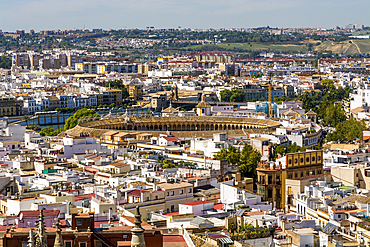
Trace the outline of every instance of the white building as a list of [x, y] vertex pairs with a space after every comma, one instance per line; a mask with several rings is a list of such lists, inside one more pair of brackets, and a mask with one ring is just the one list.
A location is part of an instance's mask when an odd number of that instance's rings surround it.
[[64, 158], [72, 158], [74, 154], [79, 154], [89, 152], [95, 152], [95, 153], [99, 152], [101, 148], [100, 143], [97, 143], [96, 139], [91, 136], [87, 133], [86, 134], [82, 133], [79, 137], [75, 137], [67, 136], [63, 138], [63, 143], [60, 143], [54, 144], [54, 146], [50, 153], [55, 153], [59, 159]]
[[228, 140], [228, 134], [226, 133], [217, 133], [219, 134], [214, 134], [213, 139], [197, 138], [195, 138], [191, 139], [190, 148], [190, 152], [193, 153], [201, 153], [207, 157], [212, 157], [223, 148], [227, 148], [234, 143], [231, 143], [233, 142]]
[[152, 137], [151, 139], [151, 143], [155, 145], [164, 146], [174, 146], [175, 144], [180, 142], [180, 139], [174, 136], [170, 136], [165, 134], [160, 134], [160, 136], [158, 137]]
[[7, 199], [7, 207], [6, 214], [9, 215], [18, 215], [20, 211], [29, 211], [32, 206], [32, 205], [36, 203], [41, 204], [45, 204], [46, 202], [47, 201], [43, 198], [27, 198], [23, 199]]
[[209, 210], [213, 210], [214, 208], [214, 202], [210, 201], [204, 201], [200, 200], [202, 201], [196, 201], [185, 203], [183, 203], [179, 204], [179, 214], [194, 214], [194, 216], [199, 215], [207, 214], [208, 209]]
[[238, 204], [242, 203], [252, 208], [264, 210], [270, 210], [272, 209], [272, 205], [267, 202], [262, 202], [262, 200], [261, 196], [255, 194], [244, 189], [238, 188], [238, 187], [234, 185], [234, 180], [230, 180], [230, 181], [220, 183], [220, 197], [221, 203], [228, 204], [234, 204], [238, 203]]
[[364, 87], [360, 87], [353, 93], [351, 95], [352, 100], [350, 102], [350, 110], [352, 110], [358, 107], [370, 106], [370, 86], [369, 84], [365, 84]]

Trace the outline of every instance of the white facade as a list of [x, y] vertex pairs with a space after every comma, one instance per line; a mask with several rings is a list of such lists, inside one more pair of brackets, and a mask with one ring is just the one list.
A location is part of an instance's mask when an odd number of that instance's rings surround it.
[[12, 136], [12, 140], [17, 141], [23, 142], [24, 140], [24, 136], [26, 132], [26, 126], [16, 125], [10, 125], [12, 126], [7, 126], [6, 130], [5, 128], [5, 133], [10, 136]]
[[200, 116], [207, 116], [211, 115], [211, 108], [197, 108], [196, 111], [197, 111], [197, 115]]
[[190, 152], [195, 153], [199, 152], [200, 151], [207, 157], [212, 157], [223, 148], [227, 148], [233, 143], [228, 141], [228, 137], [227, 133], [221, 133], [217, 134], [214, 134], [214, 139], [195, 138], [191, 140], [190, 148]]
[[14, 199], [7, 199], [7, 210], [6, 214], [9, 215], [18, 215], [20, 211], [26, 211], [30, 210], [31, 206], [35, 203], [41, 204], [45, 204], [46, 202], [47, 201], [43, 198], [41, 199], [30, 199], [24, 200]]
[[63, 150], [63, 153], [58, 153], [58, 158], [72, 158], [74, 154], [79, 154], [86, 153], [86, 151], [99, 152], [101, 148], [100, 143], [97, 143], [96, 139], [90, 136], [80, 137], [70, 137], [68, 136], [63, 138], [63, 144], [56, 144], [54, 148], [58, 150]]
[[273, 205], [263, 202], [261, 196], [252, 193], [234, 186], [234, 182], [235, 181], [231, 180], [226, 182], [220, 183], [220, 197], [221, 203], [228, 204], [232, 204], [242, 202], [251, 208], [259, 209], [264, 210], [271, 210]]
[[209, 210], [213, 210], [214, 208], [214, 202], [208, 201], [198, 201], [194, 202], [184, 203], [179, 204], [179, 214], [194, 214], [194, 216], [199, 215], [207, 214], [206, 211]]
[[365, 84], [365, 87], [359, 88], [357, 89], [357, 93], [355, 93], [351, 94], [352, 99], [353, 98], [350, 103], [350, 110], [352, 110], [358, 107], [369, 106], [370, 106], [370, 86], [369, 84]]

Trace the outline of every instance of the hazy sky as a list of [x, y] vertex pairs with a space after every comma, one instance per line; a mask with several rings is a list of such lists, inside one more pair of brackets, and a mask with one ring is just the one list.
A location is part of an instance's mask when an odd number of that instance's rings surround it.
[[227, 0], [0, 0], [0, 29], [4, 31], [14, 31], [19, 28], [28, 31], [32, 29], [37, 31], [51, 29], [71, 29], [75, 28], [82, 29], [85, 24], [86, 29], [101, 28], [105, 29], [112, 28], [144, 28], [151, 25], [157, 28], [175, 28], [179, 26], [186, 28], [204, 28], [257, 27], [261, 26], [280, 27], [325, 27], [344, 26], [351, 23], [370, 25], [370, 0], [364, 0]]

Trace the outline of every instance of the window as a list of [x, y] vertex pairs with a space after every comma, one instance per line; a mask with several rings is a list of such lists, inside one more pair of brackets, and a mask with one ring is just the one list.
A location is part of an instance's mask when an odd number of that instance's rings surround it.
[[291, 164], [292, 162], [291, 158], [290, 160], [289, 158], [288, 163]]
[[158, 196], [155, 196], [155, 200], [158, 200]]
[[306, 162], [309, 162], [310, 160], [308, 156], [306, 159]]
[[79, 226], [83, 225], [82, 224], [82, 220], [78, 219], [76, 221], [76, 225]]
[[190, 187], [188, 191], [190, 192], [188, 193], [192, 193], [192, 189]]
[[315, 161], [315, 157], [312, 157], [312, 162], [314, 162]]
[[87, 243], [85, 242], [80, 242], [79, 245], [79, 247], [87, 247]]
[[317, 159], [319, 162], [321, 160], [321, 156], [318, 156]]
[[64, 241], [64, 246], [67, 247], [72, 247], [72, 241]]
[[171, 191], [171, 196], [174, 196], [174, 191]]
[[298, 162], [297, 158], [295, 158], [294, 163], [296, 164]]
[[146, 197], [146, 201], [149, 201], [149, 197]]
[[180, 190], [180, 195], [182, 195], [183, 194], [183, 190]]
[[302, 159], [301, 157], [300, 162], [303, 163], [304, 161], [303, 157]]
[[269, 188], [268, 191], [268, 198], [272, 198], [273, 192], [271, 188]]
[[167, 192], [167, 196], [169, 196], [169, 192]]
[[102, 243], [100, 241], [96, 240], [94, 242], [94, 247], [102, 247]]
[[273, 183], [272, 180], [272, 176], [270, 175], [268, 175], [268, 184], [272, 184]]
[[341, 218], [341, 215], [339, 213], [338, 218]]

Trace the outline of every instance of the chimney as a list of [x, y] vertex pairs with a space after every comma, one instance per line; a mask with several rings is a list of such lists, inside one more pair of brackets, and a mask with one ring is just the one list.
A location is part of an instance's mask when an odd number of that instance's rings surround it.
[[66, 201], [66, 214], [69, 215], [70, 215], [70, 206], [71, 202], [67, 200]]
[[110, 224], [111, 222], [112, 217], [113, 215], [113, 211], [111, 207], [109, 210], [109, 217], [108, 215], [109, 218], [108, 220]]
[[144, 197], [141, 187], [140, 188], [140, 202], [144, 202]]

